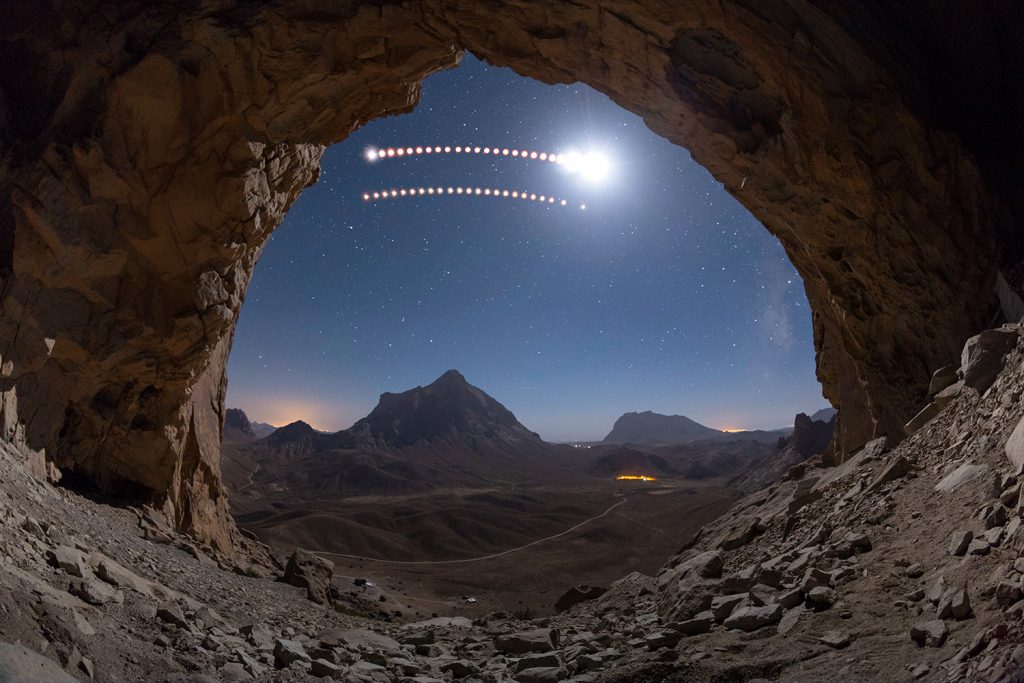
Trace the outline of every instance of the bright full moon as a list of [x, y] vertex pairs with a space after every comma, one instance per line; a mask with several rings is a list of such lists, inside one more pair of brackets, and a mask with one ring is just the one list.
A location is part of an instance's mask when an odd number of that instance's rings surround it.
[[610, 163], [607, 157], [600, 153], [592, 152], [586, 156], [581, 168], [581, 172], [584, 178], [591, 181], [599, 181], [603, 179], [608, 175]]
[[596, 182], [604, 179], [608, 174], [610, 167], [610, 162], [606, 156], [598, 152], [590, 152], [584, 155], [574, 149], [558, 156], [557, 163], [563, 167], [566, 171], [572, 174], [579, 173], [585, 180]]

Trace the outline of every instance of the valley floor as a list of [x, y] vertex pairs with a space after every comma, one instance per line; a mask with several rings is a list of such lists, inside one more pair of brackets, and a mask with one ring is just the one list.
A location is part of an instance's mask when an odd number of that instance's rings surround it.
[[[528, 497], [539, 509], [524, 508], [517, 513], [529, 522], [535, 520], [532, 536], [519, 539], [525, 543], [488, 548], [488, 554], [436, 560], [367, 561], [332, 552], [319, 553], [335, 563], [335, 573], [373, 577], [404, 610], [419, 618], [433, 613], [479, 617], [495, 611], [521, 612], [525, 610], [538, 615], [552, 615], [557, 599], [575, 585], [605, 586], [634, 571], [652, 575], [707, 522], [725, 512], [736, 497], [718, 487], [663, 486], [652, 489], [639, 485], [614, 492], [590, 492], [591, 503], [557, 519], [538, 524], [546, 497], [533, 492]], [[587, 498], [579, 491], [548, 492], [563, 501]], [[468, 603], [464, 597], [473, 597], [476, 602]], [[360, 549], [350, 545], [350, 552]]]

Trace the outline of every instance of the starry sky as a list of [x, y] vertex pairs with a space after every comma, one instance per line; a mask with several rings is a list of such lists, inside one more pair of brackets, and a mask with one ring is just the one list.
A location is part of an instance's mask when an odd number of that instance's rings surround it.
[[[279, 425], [301, 418], [320, 429], [341, 430], [370, 412], [380, 393], [425, 385], [452, 367], [512, 410], [523, 423], [550, 441], [601, 439], [622, 412], [647, 410], [684, 415], [717, 428], [773, 428], [792, 424], [794, 414], [827, 406], [815, 377], [810, 315], [802, 282], [778, 242], [683, 149], [651, 133], [640, 119], [584, 85], [548, 86], [466, 56], [459, 68], [426, 79], [421, 102], [413, 113], [374, 121], [325, 152], [320, 182], [305, 191], [270, 240], [257, 267], [240, 318], [229, 365], [228, 406], [244, 408], [251, 419]], [[609, 164], [602, 180], [555, 163], [481, 154], [421, 155], [368, 162], [367, 149], [436, 145], [496, 146], [559, 153], [600, 154]], [[566, 206], [480, 195], [421, 196], [364, 202], [363, 193], [433, 186], [507, 189], [566, 199]]]

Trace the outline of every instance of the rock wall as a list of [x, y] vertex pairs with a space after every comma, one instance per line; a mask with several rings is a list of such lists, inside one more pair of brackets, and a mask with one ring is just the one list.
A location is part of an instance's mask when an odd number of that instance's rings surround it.
[[[431, 0], [420, 2], [197, 1], [76, 3], [11, 0], [0, 12], [0, 287], [0, 391], [16, 402], [25, 440], [60, 466], [89, 476], [107, 490], [154, 503], [176, 526], [224, 551], [234, 542], [217, 463], [227, 359], [237, 315], [262, 245], [304, 187], [316, 180], [321, 151], [373, 117], [408, 111], [416, 102], [422, 77], [457, 64], [462, 49], [545, 82], [584, 81], [645, 118], [651, 129], [688, 149], [782, 241], [803, 278], [813, 313], [819, 377], [831, 402], [843, 405], [836, 446], [839, 456], [882, 434], [897, 440], [926, 390], [930, 372], [954, 359], [965, 337], [985, 325], [995, 305], [993, 290], [999, 258], [1017, 248], [1013, 219], [1022, 174], [1004, 152], [1020, 144], [1021, 132], [1008, 126], [1000, 144], [967, 132], [972, 108], [998, 107], [998, 82], [1013, 89], [1020, 36], [1008, 11], [977, 8], [973, 39], [945, 46], [943, 35], [961, 22], [959, 9], [921, 0], [928, 12], [901, 14], [866, 0], [841, 4], [795, 0], [709, 0], [554, 3], [525, 0]], [[974, 67], [992, 62], [984, 31], [997, 31], [1011, 59], [977, 79]], [[922, 77], [936, 62], [947, 67], [948, 80]]]

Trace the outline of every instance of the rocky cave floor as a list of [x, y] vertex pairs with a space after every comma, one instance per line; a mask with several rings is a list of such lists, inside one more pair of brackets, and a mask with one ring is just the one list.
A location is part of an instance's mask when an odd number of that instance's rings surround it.
[[522, 621], [502, 612], [473, 622], [460, 618], [405, 624], [372, 620], [309, 601], [306, 589], [228, 570], [183, 537], [169, 533], [142, 510], [108, 506], [31, 477], [14, 447], [0, 449], [0, 681], [299, 681], [329, 679], [372, 682], [463, 680], [536, 682], [753, 680], [972, 681], [1016, 680], [1024, 661], [1024, 556], [1020, 473], [1007, 454], [1024, 458], [1024, 446], [1009, 437], [1024, 413], [1024, 342], [1014, 326], [987, 332], [958, 370], [938, 378], [936, 403], [919, 421], [945, 407], [894, 449], [876, 440], [836, 468], [812, 461], [791, 470], [785, 480], [750, 496], [710, 525], [655, 578], [631, 574], [597, 599], [585, 601], [556, 616]]

